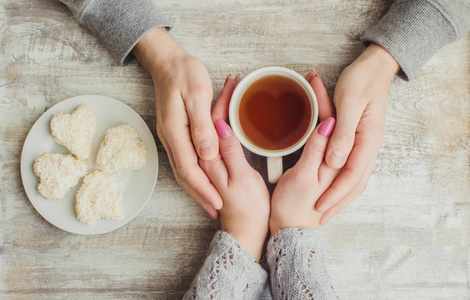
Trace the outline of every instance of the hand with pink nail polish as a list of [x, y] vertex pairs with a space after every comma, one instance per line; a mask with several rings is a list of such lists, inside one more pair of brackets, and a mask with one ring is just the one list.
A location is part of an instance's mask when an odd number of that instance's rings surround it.
[[252, 168], [247, 161], [240, 143], [233, 133], [229, 125], [224, 120], [220, 119], [215, 122], [215, 126], [219, 136], [219, 143], [220, 155], [213, 160], [209, 161], [200, 160], [200, 165], [220, 193], [224, 201], [224, 205], [220, 212], [220, 218], [222, 229], [230, 234], [242, 245], [246, 248], [256, 261], [260, 260], [264, 243], [268, 230], [268, 221], [270, 210], [269, 198], [270, 196], [264, 181], [259, 173]]
[[316, 128], [308, 140], [304, 147], [302, 155], [298, 162], [281, 177], [275, 189], [271, 199], [271, 212], [269, 223], [272, 237], [280, 230], [288, 228], [311, 227], [318, 228], [321, 216], [314, 208], [316, 201], [331, 184], [338, 174], [339, 170], [329, 167], [324, 161], [325, 153], [328, 143], [329, 137], [333, 131], [335, 126], [335, 118], [329, 117]]
[[271, 214], [269, 222], [272, 236], [279, 230], [294, 227], [309, 227], [318, 228], [321, 216], [314, 208], [317, 200], [328, 187], [329, 187], [340, 171], [330, 167], [324, 162], [325, 152], [329, 137], [333, 132], [335, 125], [335, 111], [326, 89], [321, 78], [317, 72], [313, 70], [306, 75], [306, 79], [310, 84], [317, 98], [319, 110], [319, 117], [322, 122], [314, 131], [305, 146], [301, 157], [295, 166], [282, 175], [274, 191], [271, 201]]
[[218, 210], [223, 206], [223, 202], [219, 194], [199, 165], [198, 159], [210, 160], [215, 158], [219, 152], [217, 135], [211, 117], [211, 106], [213, 95], [212, 83], [206, 67], [201, 61], [185, 52], [174, 40], [164, 28], [157, 28], [146, 34], [133, 49], [133, 54], [152, 76], [155, 92], [157, 134], [167, 153], [177, 181], [187, 192], [213, 218], [218, 218]]

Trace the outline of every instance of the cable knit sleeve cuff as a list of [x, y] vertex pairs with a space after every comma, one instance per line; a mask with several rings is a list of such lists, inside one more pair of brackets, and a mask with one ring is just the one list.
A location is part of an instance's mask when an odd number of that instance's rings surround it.
[[[262, 268], [260, 264], [256, 262], [254, 258], [248, 251], [248, 250], [238, 243], [233, 237], [233, 236], [226, 232], [221, 230], [219, 230], [215, 235], [211, 243], [210, 249], [210, 253], [230, 253], [234, 256], [236, 256], [238, 261], [250, 271], [247, 273], [254, 273], [256, 278], [257, 277], [261, 278], [261, 281], [265, 281], [267, 277], [266, 271]], [[231, 259], [231, 257], [227, 257], [227, 260]]]
[[409, 81], [416, 75], [431, 56], [446, 44], [456, 39], [456, 33], [453, 26], [436, 6], [427, 0], [407, 1], [398, 0], [391, 8], [387, 14], [374, 26], [365, 32], [361, 38], [361, 40], [366, 46], [372, 42], [381, 46], [389, 52], [397, 61], [401, 68], [398, 76], [405, 80]]
[[98, 37], [101, 42], [110, 52], [115, 60], [121, 64], [127, 63], [135, 58], [130, 51], [145, 34], [153, 29], [160, 27], [165, 27], [168, 31], [170, 28], [168, 24], [158, 12], [153, 1], [149, 0], [135, 0], [129, 1], [113, 0], [100, 1], [96, 0], [89, 2], [82, 14], [79, 18], [79, 22], [90, 30], [94, 34]]
[[283, 249], [291, 248], [299, 242], [308, 244], [313, 246], [318, 245], [319, 247], [323, 247], [321, 233], [317, 230], [313, 228], [307, 227], [303, 227], [301, 228], [290, 228], [278, 231], [274, 236], [270, 238], [267, 248], [268, 258], [268, 262], [269, 264], [269, 259], [274, 257], [274, 255], [270, 255], [278, 249], [282, 250]]

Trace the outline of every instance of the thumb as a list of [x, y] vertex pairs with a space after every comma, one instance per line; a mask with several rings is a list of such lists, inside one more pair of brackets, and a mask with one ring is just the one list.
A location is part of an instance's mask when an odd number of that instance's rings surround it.
[[224, 120], [220, 119], [215, 122], [215, 127], [217, 131], [219, 138], [219, 147], [220, 153], [224, 161], [228, 171], [229, 177], [237, 176], [244, 173], [245, 169], [243, 166], [248, 164], [247, 163], [243, 150], [240, 143], [234, 134], [232, 130], [228, 124]]
[[191, 136], [196, 150], [200, 158], [204, 160], [212, 160], [218, 155], [218, 139], [212, 122], [210, 106], [210, 101], [208, 106], [202, 104], [205, 102], [193, 99], [188, 101], [186, 107], [190, 122]]
[[354, 103], [343, 102], [336, 107], [336, 123], [335, 130], [332, 135], [326, 153], [325, 162], [332, 168], [339, 169], [343, 167], [354, 145], [356, 129], [361, 118], [364, 108]]

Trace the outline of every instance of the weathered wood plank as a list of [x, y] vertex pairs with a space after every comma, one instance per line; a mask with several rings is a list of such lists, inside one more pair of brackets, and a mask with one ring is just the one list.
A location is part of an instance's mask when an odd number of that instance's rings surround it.
[[[119, 99], [134, 108], [145, 120], [155, 135], [155, 112], [151, 77], [135, 62], [122, 68], [113, 62], [108, 53], [88, 31], [77, 24], [64, 5], [52, 0], [4, 0], [0, 6], [0, 94], [0, 299], [64, 299], [72, 296], [84, 299], [180, 299], [202, 262], [213, 233], [218, 229], [218, 222], [210, 220], [176, 183], [162, 145], [158, 143], [160, 166], [158, 182], [151, 200], [144, 211], [127, 226], [106, 235], [89, 237], [69, 234], [51, 226], [31, 206], [22, 187], [19, 166], [22, 145], [32, 124], [47, 108], [66, 98], [82, 94], [101, 94]], [[470, 90], [470, 36], [437, 52], [413, 82], [394, 81], [389, 99], [384, 143], [376, 163], [367, 191], [323, 229], [328, 246], [328, 258], [335, 287], [342, 299], [468, 299], [470, 295]], [[187, 0], [183, 2], [163, 0], [158, 5], [174, 26], [172, 33], [187, 50], [207, 64], [217, 96], [228, 73], [245, 75], [258, 68], [270, 65], [283, 65], [305, 74], [314, 66], [322, 76], [332, 96], [339, 73], [363, 50], [357, 37], [384, 14], [393, 1], [300, 0], [284, 1], [213, 1]], [[266, 170], [264, 158], [247, 153], [250, 163], [264, 175]], [[299, 152], [286, 159], [286, 167], [294, 164]]]

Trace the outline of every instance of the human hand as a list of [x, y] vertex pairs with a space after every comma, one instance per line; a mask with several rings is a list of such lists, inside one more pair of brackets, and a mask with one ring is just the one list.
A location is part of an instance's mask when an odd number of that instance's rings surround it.
[[219, 99], [213, 111], [213, 118], [223, 117], [214, 121], [218, 133], [220, 154], [214, 160], [208, 161], [200, 160], [200, 165], [223, 198], [224, 206], [219, 210], [222, 229], [229, 233], [242, 245], [248, 250], [255, 260], [259, 261], [268, 230], [268, 221], [270, 209], [269, 204], [269, 193], [264, 181], [259, 173], [252, 168], [247, 161], [240, 143], [229, 126], [224, 120], [227, 116], [226, 108], [239, 78], [233, 79], [229, 76]]
[[334, 99], [336, 111], [336, 128], [330, 139], [326, 153], [326, 161], [329, 166], [338, 169], [343, 168], [342, 172], [320, 198], [317, 202], [315, 207], [318, 212], [323, 214], [320, 223], [322, 225], [326, 224], [331, 218], [348, 205], [365, 190], [376, 158], [382, 143], [387, 100], [392, 79], [399, 70], [399, 65], [391, 55], [381, 47], [375, 44], [371, 44], [350, 66], [346, 67], [339, 79], [335, 90]]
[[218, 218], [218, 211], [223, 205], [221, 197], [198, 164], [198, 156], [205, 160], [213, 160], [219, 152], [217, 134], [211, 119], [212, 85], [206, 66], [202, 62], [186, 53], [162, 27], [148, 33], [141, 39], [133, 50], [133, 54], [152, 76], [155, 92], [157, 128], [157, 134], [167, 153], [177, 181], [200, 206], [213, 218]]
[[272, 237], [280, 230], [288, 228], [309, 227], [318, 228], [321, 216], [314, 208], [316, 201], [331, 184], [340, 171], [330, 167], [324, 162], [324, 156], [329, 137], [333, 131], [335, 126], [334, 109], [321, 79], [316, 72], [311, 72], [305, 77], [309, 81], [317, 97], [320, 120], [324, 121], [317, 127], [307, 141], [300, 158], [296, 165], [284, 173], [281, 177], [273, 193], [271, 200], [271, 212], [269, 224]]

